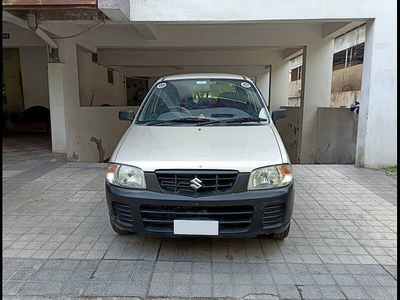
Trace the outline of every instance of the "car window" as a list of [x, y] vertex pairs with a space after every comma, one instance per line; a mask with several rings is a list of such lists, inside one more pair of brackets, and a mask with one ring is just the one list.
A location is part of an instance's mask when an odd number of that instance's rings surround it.
[[184, 118], [203, 118], [211, 120], [226, 120], [242, 118], [267, 118], [266, 110], [263, 101], [252, 83], [244, 80], [212, 79], [192, 79], [188, 80], [182, 80], [164, 81], [159, 83], [151, 89], [138, 114], [137, 123], [141, 124], [149, 122], [164, 120], [174, 120]]

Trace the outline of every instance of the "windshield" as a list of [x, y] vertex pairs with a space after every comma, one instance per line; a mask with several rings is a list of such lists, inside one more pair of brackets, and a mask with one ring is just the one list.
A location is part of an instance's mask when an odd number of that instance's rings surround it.
[[205, 123], [209, 124], [228, 123], [234, 123], [237, 119], [240, 123], [249, 122], [253, 122], [268, 121], [265, 105], [253, 84], [244, 80], [222, 79], [190, 79], [182, 80], [164, 81], [153, 87], [139, 112], [136, 124], [154, 125], [157, 124], [170, 125], [176, 122], [185, 123]]

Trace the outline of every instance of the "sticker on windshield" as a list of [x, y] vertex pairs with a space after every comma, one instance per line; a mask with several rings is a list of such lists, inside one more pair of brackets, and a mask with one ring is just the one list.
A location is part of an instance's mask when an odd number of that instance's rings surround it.
[[197, 81], [196, 84], [207, 84], [207, 81]]
[[157, 89], [158, 87], [160, 89], [165, 87], [166, 85], [166, 83], [160, 83], [157, 85]]
[[251, 85], [247, 82], [242, 82], [241, 85], [242, 87], [247, 88], [251, 87]]

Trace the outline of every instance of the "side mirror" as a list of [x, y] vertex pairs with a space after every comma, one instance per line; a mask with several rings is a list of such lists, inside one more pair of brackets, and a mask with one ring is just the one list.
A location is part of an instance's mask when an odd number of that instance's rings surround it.
[[287, 113], [286, 109], [276, 109], [272, 111], [272, 116], [271, 114], [272, 119], [274, 122], [279, 119], [283, 119], [286, 118], [287, 114]]
[[119, 118], [120, 120], [124, 120], [131, 121], [132, 122], [134, 118], [134, 112], [131, 110], [123, 110], [119, 111]]

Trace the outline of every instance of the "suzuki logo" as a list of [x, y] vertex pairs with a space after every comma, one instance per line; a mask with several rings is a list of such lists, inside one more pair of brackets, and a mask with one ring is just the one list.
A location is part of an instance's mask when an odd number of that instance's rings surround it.
[[189, 186], [196, 190], [203, 186], [202, 183], [202, 181], [196, 176], [195, 178], [190, 181], [190, 183], [193, 183]]

